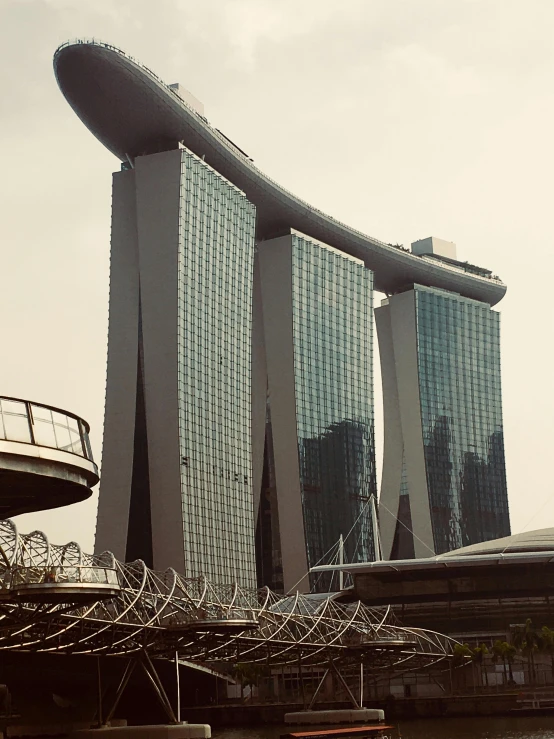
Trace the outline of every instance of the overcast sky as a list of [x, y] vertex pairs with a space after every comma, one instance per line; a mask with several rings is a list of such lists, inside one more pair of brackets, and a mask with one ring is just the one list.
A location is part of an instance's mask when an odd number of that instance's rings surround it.
[[[508, 285], [507, 297], [501, 302], [504, 421], [512, 531], [554, 526], [554, 488], [552, 480], [554, 397], [551, 387], [553, 289], [552, 200], [554, 105], [554, 2], [545, 0], [156, 0], [0, 0], [0, 393], [53, 404], [82, 415], [91, 423], [94, 453], [100, 462], [105, 384], [111, 173], [120, 166], [73, 114], [58, 89], [52, 71], [52, 56], [57, 45], [73, 37], [96, 37], [124, 49], [169, 82], [180, 82], [205, 103], [207, 118], [249, 153], [261, 169], [302, 198], [344, 222], [385, 241], [405, 243], [431, 235], [457, 242], [459, 258], [494, 270]], [[76, 539], [91, 552], [98, 493], [90, 501], [58, 511], [17, 517], [22, 532], [41, 527], [55, 543]], [[376, 366], [378, 458], [382, 453], [381, 386]]]

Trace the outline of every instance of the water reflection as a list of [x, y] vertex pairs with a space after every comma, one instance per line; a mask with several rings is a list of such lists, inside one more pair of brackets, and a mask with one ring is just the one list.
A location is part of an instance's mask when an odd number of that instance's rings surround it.
[[[437, 719], [392, 722], [398, 727], [397, 736], [407, 739], [554, 739], [554, 715], [529, 718], [516, 718], [510, 717], [492, 718], [488, 717]], [[215, 730], [212, 735], [216, 739], [277, 739], [288, 730], [283, 726], [269, 726], [263, 727], [222, 730]]]

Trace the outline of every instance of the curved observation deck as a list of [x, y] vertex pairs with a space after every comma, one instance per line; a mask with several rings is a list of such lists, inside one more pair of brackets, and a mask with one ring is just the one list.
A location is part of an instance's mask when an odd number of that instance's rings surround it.
[[81, 418], [58, 408], [14, 398], [0, 396], [0, 520], [20, 514], [49, 509], [67, 505], [85, 500], [92, 495], [92, 488], [99, 480], [97, 467], [94, 462], [89, 440], [89, 425]]
[[507, 288], [500, 279], [486, 274], [476, 274], [474, 269], [423, 258], [365, 235], [332, 218], [293, 195], [258, 169], [250, 158], [214, 127], [151, 71], [115, 47], [95, 41], [78, 40], [61, 45], [54, 54], [54, 69], [59, 87], [76, 114], [96, 137], [124, 163], [138, 156], [176, 147], [181, 142], [244, 192], [257, 209], [257, 239], [261, 240], [280, 235], [292, 228], [360, 259], [374, 272], [376, 290], [391, 294], [415, 283], [442, 288], [495, 306], [504, 296]]

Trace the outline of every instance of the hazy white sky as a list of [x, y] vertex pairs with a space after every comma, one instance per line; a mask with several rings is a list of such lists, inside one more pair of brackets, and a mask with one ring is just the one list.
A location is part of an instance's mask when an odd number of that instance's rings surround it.
[[[96, 37], [125, 49], [168, 82], [180, 82], [204, 102], [208, 119], [245, 149], [266, 173], [320, 209], [383, 241], [405, 243], [431, 235], [457, 242], [459, 258], [493, 269], [508, 285], [508, 294], [501, 303], [504, 416], [512, 531], [554, 525], [554, 489], [550, 474], [553, 435], [554, 395], [551, 391], [553, 241], [551, 221], [554, 112], [554, 2], [545, 0], [159, 0], [0, 0], [0, 347], [0, 393], [50, 403], [82, 415], [91, 423], [94, 452], [100, 461], [106, 354], [111, 172], [120, 166], [74, 115], [57, 88], [50, 63], [57, 44], [74, 37]], [[55, 543], [77, 538], [85, 549], [92, 550], [97, 494], [90, 501], [58, 511], [16, 518], [21, 531], [41, 527]], [[381, 410], [377, 408], [378, 457], [381, 453]], [[376, 366], [376, 399], [380, 401], [380, 378]]]

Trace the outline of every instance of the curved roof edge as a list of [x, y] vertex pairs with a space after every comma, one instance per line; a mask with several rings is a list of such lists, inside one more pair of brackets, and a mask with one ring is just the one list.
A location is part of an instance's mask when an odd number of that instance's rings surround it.
[[404, 572], [426, 570], [438, 570], [495, 565], [545, 564], [554, 563], [554, 528], [546, 528], [517, 534], [497, 539], [482, 542], [426, 558], [399, 560], [385, 560], [339, 565], [321, 565], [311, 568], [310, 572], [322, 572], [340, 570], [347, 571], [354, 575], [365, 574], [377, 574], [391, 572]]
[[478, 543], [454, 550], [438, 556], [438, 559], [465, 556], [483, 556], [501, 553], [525, 553], [545, 551], [554, 552], [554, 527], [530, 531], [527, 531], [501, 538]]
[[290, 193], [256, 167], [251, 159], [237, 147], [150, 70], [116, 47], [94, 40], [78, 40], [62, 44], [54, 54], [54, 68], [58, 85], [73, 110], [95, 136], [122, 161], [176, 145], [179, 141], [242, 190], [257, 209], [257, 239], [271, 238], [292, 228], [362, 260], [374, 272], [376, 289], [386, 293], [394, 293], [416, 284], [445, 289], [495, 306], [506, 293], [506, 286], [499, 278], [476, 275], [460, 266], [432, 262], [366, 235], [336, 220]]

